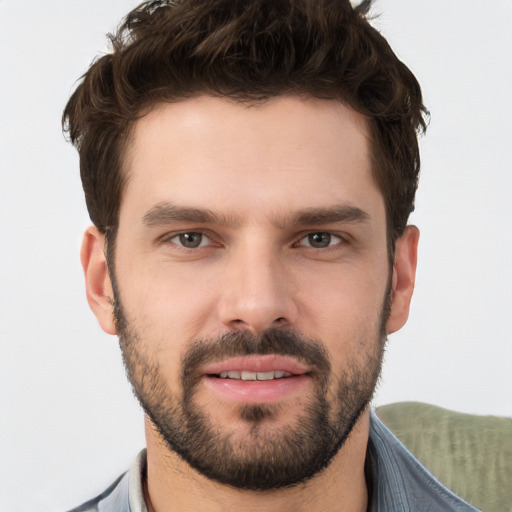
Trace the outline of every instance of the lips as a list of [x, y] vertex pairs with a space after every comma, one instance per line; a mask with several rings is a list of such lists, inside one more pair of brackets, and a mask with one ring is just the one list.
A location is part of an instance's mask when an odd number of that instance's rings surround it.
[[311, 380], [308, 367], [292, 358], [274, 355], [253, 355], [243, 357], [233, 358], [208, 365], [203, 369], [203, 382], [207, 388], [222, 399], [242, 403], [277, 403], [297, 394]]
[[292, 376], [294, 374], [280, 370], [275, 371], [262, 372], [240, 371], [225, 371], [220, 373], [219, 377], [223, 379], [233, 379], [245, 381], [267, 381], [271, 380], [284, 378]]
[[[240, 378], [244, 380], [270, 380], [268, 376], [272, 371], [274, 374], [273, 378], [281, 378], [285, 376], [298, 375], [302, 375], [307, 373], [311, 370], [305, 365], [292, 358], [269, 354], [271, 355], [254, 355], [227, 359], [221, 362], [210, 364], [204, 367], [203, 374], [223, 378]], [[264, 378], [253, 378], [252, 374], [260, 374]], [[246, 379], [243, 379], [242, 374], [245, 374]], [[267, 378], [263, 375], [267, 373]]]

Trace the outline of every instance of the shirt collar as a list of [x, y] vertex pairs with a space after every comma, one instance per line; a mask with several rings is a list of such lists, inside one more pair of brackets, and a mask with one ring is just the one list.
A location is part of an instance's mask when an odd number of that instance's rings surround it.
[[146, 449], [143, 449], [137, 456], [132, 465], [129, 472], [129, 504], [131, 512], [148, 512], [144, 496], [143, 486], [146, 479], [147, 471], [147, 464]]

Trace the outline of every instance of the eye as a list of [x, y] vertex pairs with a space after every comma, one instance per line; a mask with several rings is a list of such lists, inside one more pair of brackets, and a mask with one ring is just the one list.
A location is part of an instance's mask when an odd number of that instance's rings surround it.
[[201, 247], [208, 245], [210, 241], [208, 237], [202, 233], [198, 232], [186, 232], [173, 236], [170, 241], [185, 248], [190, 249]]
[[320, 249], [331, 247], [340, 243], [344, 241], [341, 237], [328, 232], [316, 232], [309, 234], [300, 240], [298, 245]]

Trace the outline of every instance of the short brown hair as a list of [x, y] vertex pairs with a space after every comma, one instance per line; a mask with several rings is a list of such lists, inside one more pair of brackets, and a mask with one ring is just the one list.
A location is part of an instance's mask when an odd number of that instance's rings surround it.
[[115, 35], [110, 35], [112, 52], [96, 60], [86, 72], [66, 106], [63, 116], [63, 125], [80, 154], [80, 171], [90, 218], [101, 232], [116, 236], [123, 185], [122, 161], [133, 123], [159, 102], [176, 101], [203, 93], [243, 101], [260, 101], [283, 94], [302, 95], [345, 102], [368, 118], [373, 142], [373, 174], [385, 200], [389, 240], [392, 244], [403, 233], [410, 213], [413, 209], [420, 165], [417, 136], [426, 126], [420, 86], [412, 73], [396, 56], [384, 38], [367, 20], [371, 0], [366, 0], [355, 8], [346, 0], [159, 0], [143, 3], [126, 16]]

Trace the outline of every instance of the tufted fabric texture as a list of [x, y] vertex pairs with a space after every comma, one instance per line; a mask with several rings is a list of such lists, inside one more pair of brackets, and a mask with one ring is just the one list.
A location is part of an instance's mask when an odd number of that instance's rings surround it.
[[468, 502], [486, 512], [512, 512], [512, 418], [465, 414], [451, 411], [432, 405], [416, 402], [402, 402], [378, 407], [377, 414], [393, 433], [438, 480]]

